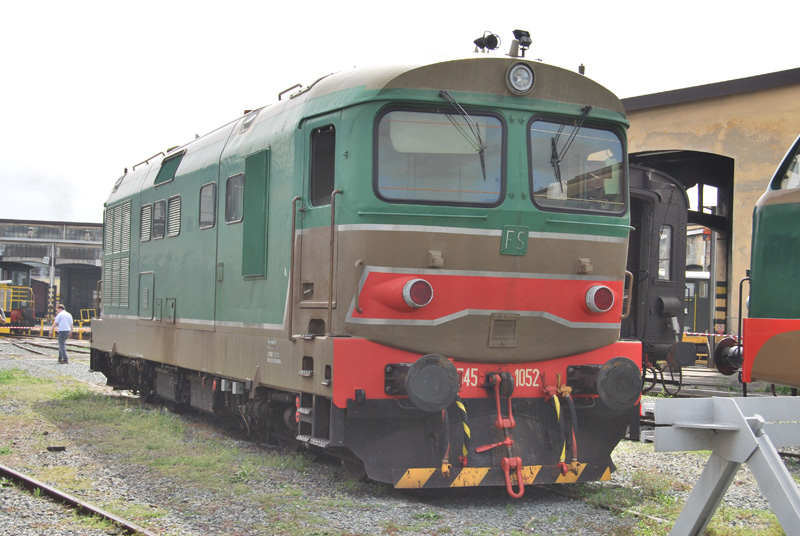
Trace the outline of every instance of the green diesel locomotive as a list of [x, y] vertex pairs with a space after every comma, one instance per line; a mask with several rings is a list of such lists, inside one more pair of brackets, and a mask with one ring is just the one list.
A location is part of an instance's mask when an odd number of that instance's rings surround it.
[[632, 281], [625, 274], [629, 219], [625, 113], [617, 97], [581, 74], [518, 57], [479, 54], [466, 59], [358, 69], [326, 76], [189, 143], [144, 161], [118, 179], [105, 206], [102, 316], [93, 323], [91, 368], [106, 374], [110, 385], [210, 413], [234, 415], [250, 433], [283, 443], [297, 443], [339, 456], [350, 471], [404, 488], [500, 485], [519, 498], [526, 484], [608, 479], [614, 467], [609, 455], [623, 435], [641, 391], [641, 343], [619, 340], [624, 296]]

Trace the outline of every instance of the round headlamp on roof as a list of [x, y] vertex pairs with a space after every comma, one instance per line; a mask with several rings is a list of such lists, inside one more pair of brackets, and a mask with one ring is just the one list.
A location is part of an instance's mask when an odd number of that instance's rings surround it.
[[517, 95], [523, 95], [528, 93], [532, 89], [534, 82], [534, 73], [529, 65], [522, 63], [516, 63], [511, 65], [506, 74], [506, 82], [508, 87], [511, 92]]

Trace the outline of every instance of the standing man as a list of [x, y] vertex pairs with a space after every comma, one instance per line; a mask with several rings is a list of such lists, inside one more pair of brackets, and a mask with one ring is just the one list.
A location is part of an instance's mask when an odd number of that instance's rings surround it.
[[54, 319], [54, 323], [51, 329], [51, 337], [57, 329], [58, 335], [59, 354], [58, 359], [58, 364], [68, 364], [68, 358], [66, 352], [66, 341], [71, 335], [73, 327], [73, 320], [72, 315], [65, 310], [65, 306], [59, 303], [57, 307], [58, 313]]

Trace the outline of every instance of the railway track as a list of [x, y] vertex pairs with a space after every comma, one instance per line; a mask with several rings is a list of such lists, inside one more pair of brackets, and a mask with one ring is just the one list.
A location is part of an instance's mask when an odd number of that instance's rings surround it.
[[147, 536], [159, 536], [154, 533], [136, 525], [116, 515], [84, 501], [22, 473], [0, 464], [0, 476], [21, 486], [33, 493], [38, 489], [41, 493], [62, 504], [66, 505], [82, 515], [97, 516], [108, 521], [121, 528], [125, 534]]
[[[4, 337], [5, 341], [9, 344], [21, 350], [39, 355], [49, 356], [58, 351], [57, 341], [52, 339], [35, 336], [17, 335], [9, 337]], [[67, 342], [67, 351], [73, 354], [83, 354], [88, 355], [89, 351], [87, 347], [83, 345], [71, 343]], [[42, 352], [41, 348], [47, 350]]]

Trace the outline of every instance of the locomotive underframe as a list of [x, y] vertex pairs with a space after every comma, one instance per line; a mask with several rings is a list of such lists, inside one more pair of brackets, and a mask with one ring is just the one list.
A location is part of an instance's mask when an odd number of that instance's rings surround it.
[[[345, 409], [335, 406], [331, 398], [255, 385], [252, 380], [243, 381], [92, 349], [91, 369], [106, 374], [110, 387], [130, 390], [149, 402], [161, 399], [176, 408], [192, 408], [208, 414], [234, 418], [248, 436], [281, 445], [300, 445], [321, 448], [340, 458], [350, 473], [402, 487], [502, 486], [509, 473], [502, 468], [504, 459], [519, 458], [522, 471], [513, 480], [522, 484], [607, 480], [615, 469], [609, 455], [625, 434], [627, 420], [620, 418], [620, 412], [611, 410], [596, 396], [575, 395], [576, 427], [564, 408], [560, 424], [553, 399], [527, 398], [501, 398], [500, 413], [507, 413], [509, 406], [515, 425], [507, 431], [498, 426], [498, 402], [492, 397], [463, 399], [464, 418], [453, 403], [446, 412], [425, 412], [413, 406], [407, 398], [380, 400], [348, 399]], [[465, 427], [469, 429], [468, 454], [464, 456]]]
[[[504, 486], [503, 459], [520, 457], [522, 463], [523, 484], [607, 480], [615, 469], [609, 454], [626, 433], [626, 421], [595, 399], [578, 400], [576, 405], [578, 421], [575, 431], [578, 457], [573, 460], [570, 418], [566, 418], [565, 432], [560, 429], [554, 405], [543, 398], [512, 399], [512, 409], [515, 427], [509, 431], [513, 443], [507, 448], [505, 441], [505, 432], [496, 426], [497, 413], [494, 399], [465, 399], [467, 422], [470, 432], [468, 456], [463, 457], [461, 447], [464, 441], [463, 424], [454, 405], [449, 407], [446, 432], [441, 413], [424, 413], [405, 401], [368, 401], [361, 404], [351, 400], [342, 412], [345, 432], [345, 446], [363, 460], [369, 479], [391, 483], [398, 487], [451, 487], [469, 485]], [[567, 471], [560, 464], [563, 447], [566, 465], [574, 465], [576, 472]], [[449, 464], [450, 475], [442, 474], [443, 463]], [[450, 456], [444, 456], [450, 435]]]

